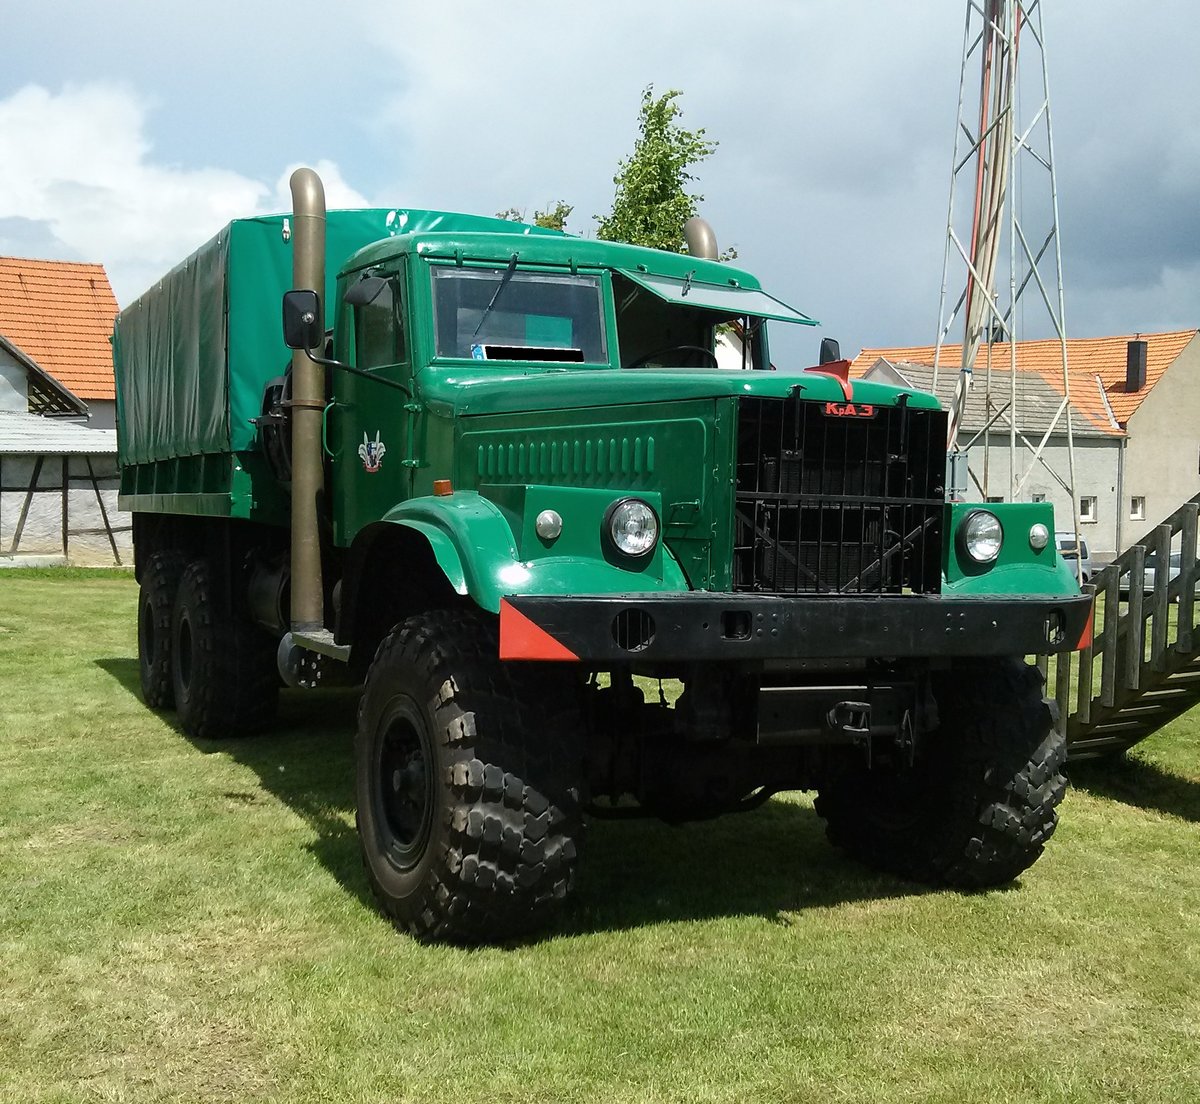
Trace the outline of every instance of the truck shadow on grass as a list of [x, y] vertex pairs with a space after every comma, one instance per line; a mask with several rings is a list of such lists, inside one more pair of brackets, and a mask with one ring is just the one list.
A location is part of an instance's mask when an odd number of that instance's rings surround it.
[[1134, 807], [1157, 812], [1200, 823], [1200, 782], [1168, 771], [1154, 763], [1135, 758], [1119, 757], [1109, 760], [1072, 765], [1069, 772], [1072, 785], [1080, 790]]
[[[543, 934], [548, 937], [630, 929], [658, 923], [756, 915], [786, 925], [788, 914], [804, 910], [920, 895], [929, 889], [857, 866], [825, 843], [823, 824], [807, 802], [781, 797], [752, 812], [675, 827], [651, 820], [591, 821], [584, 836], [578, 886], [561, 920]], [[307, 849], [345, 890], [373, 910], [375, 906], [361, 864], [354, 820], [354, 731], [357, 690], [282, 693], [277, 724], [267, 733], [235, 741], [198, 740], [183, 734], [168, 712], [160, 716], [201, 754], [222, 754], [255, 772], [263, 789], [300, 816], [315, 834]], [[97, 659], [97, 664], [140, 701], [138, 665], [132, 658]]]

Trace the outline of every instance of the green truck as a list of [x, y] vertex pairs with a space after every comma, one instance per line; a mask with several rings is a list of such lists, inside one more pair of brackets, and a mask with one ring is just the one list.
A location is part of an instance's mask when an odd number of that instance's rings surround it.
[[1090, 638], [1089, 604], [1057, 552], [1049, 504], [961, 504], [946, 494], [946, 416], [932, 396], [853, 379], [830, 342], [803, 371], [773, 365], [767, 326], [815, 324], [717, 256], [711, 232], [697, 219], [683, 255], [569, 236], [492, 218], [405, 209], [326, 211], [320, 180], [306, 168], [292, 176], [292, 213], [235, 221], [118, 316], [114, 337], [123, 508], [134, 513], [141, 685], [149, 706], [174, 709], [183, 732], [209, 740], [256, 732], [271, 722], [281, 686], [312, 687], [335, 676], [363, 683], [356, 740], [357, 820], [367, 878], [385, 914], [417, 938], [472, 942], [503, 939], [540, 926], [572, 890], [585, 818], [653, 816], [677, 822], [752, 809], [780, 790], [813, 790], [830, 839], [857, 859], [907, 878], [967, 888], [1006, 883], [1032, 864], [1055, 827], [1066, 755], [1037, 671], [1021, 657], [1078, 649]]

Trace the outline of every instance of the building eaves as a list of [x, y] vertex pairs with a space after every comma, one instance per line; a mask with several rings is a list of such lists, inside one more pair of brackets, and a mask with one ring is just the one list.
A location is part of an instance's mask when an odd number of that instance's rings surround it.
[[21, 412], [0, 411], [0, 455], [115, 455], [117, 451], [117, 435], [115, 430], [94, 428]]
[[73, 405], [79, 415], [86, 416], [89, 411], [88, 405], [61, 382], [46, 372], [21, 349], [13, 344], [0, 333], [0, 346], [14, 358], [23, 368], [46, 388], [62, 395], [69, 405]]

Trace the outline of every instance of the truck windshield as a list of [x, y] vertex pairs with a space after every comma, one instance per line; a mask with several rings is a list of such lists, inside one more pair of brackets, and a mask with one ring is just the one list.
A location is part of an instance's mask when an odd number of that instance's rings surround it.
[[467, 268], [435, 266], [433, 272], [436, 355], [443, 357], [501, 360], [595, 363], [607, 362], [600, 282], [596, 275], [549, 274], [511, 271], [502, 268]]

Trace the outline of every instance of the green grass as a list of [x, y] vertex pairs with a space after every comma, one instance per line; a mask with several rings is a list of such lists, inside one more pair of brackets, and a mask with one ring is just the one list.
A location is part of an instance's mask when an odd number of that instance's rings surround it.
[[558, 932], [519, 947], [472, 951], [420, 946], [394, 932], [371, 907], [358, 858], [352, 815], [352, 693], [288, 694], [274, 734], [228, 746], [188, 740], [136, 697], [135, 585], [125, 574], [0, 573], [0, 1101], [745, 1101], [1176, 1101], [1200, 1097], [1200, 715], [1183, 717], [1124, 762], [1080, 768], [1058, 834], [1044, 858], [1010, 890], [974, 895], [931, 891], [862, 870], [828, 848], [808, 799], [774, 800], [757, 813], [677, 830], [649, 823], [595, 824], [589, 832], [578, 893]]

